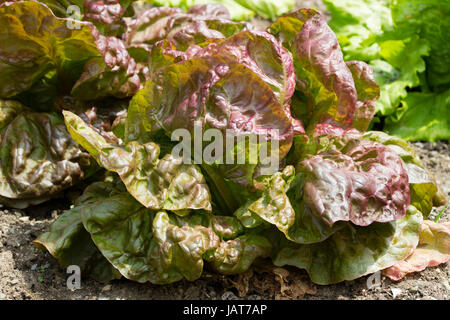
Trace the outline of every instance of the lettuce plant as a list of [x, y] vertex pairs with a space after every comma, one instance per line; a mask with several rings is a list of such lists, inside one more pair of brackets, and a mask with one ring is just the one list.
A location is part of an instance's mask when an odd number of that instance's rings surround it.
[[[370, 66], [361, 61], [345, 61], [336, 37], [322, 16], [314, 10], [303, 9], [281, 16], [266, 31], [256, 31], [249, 23], [232, 21], [227, 10], [217, 4], [194, 6], [186, 12], [175, 8], [154, 7], [127, 19], [129, 3], [125, 1], [84, 2], [82, 20], [74, 20], [52, 12], [50, 8], [59, 8], [57, 0], [50, 6], [34, 1], [5, 2], [0, 7], [0, 34], [14, 43], [13, 48], [0, 42], [0, 134], [0, 202], [21, 207], [50, 199], [89, 175], [92, 183], [34, 244], [49, 251], [62, 265], [78, 264], [84, 273], [105, 282], [122, 277], [139, 282], [166, 284], [185, 279], [192, 281], [199, 278], [205, 266], [222, 274], [244, 273], [256, 261], [277, 266], [290, 265], [305, 269], [315, 283], [326, 284], [353, 279], [381, 270], [393, 278], [435, 263], [428, 260], [438, 255], [441, 263], [448, 258], [448, 233], [446, 224], [431, 225], [430, 229], [440, 232], [425, 232], [427, 224], [424, 220], [433, 208], [446, 202], [432, 178], [406, 141], [380, 132], [366, 131], [373, 117], [380, 90]], [[179, 146], [172, 138], [180, 129], [192, 136], [214, 129], [216, 139], [231, 140], [231, 160], [243, 156], [243, 162], [197, 159], [211, 147], [203, 140], [180, 153], [175, 152]], [[247, 142], [250, 133], [263, 138], [255, 140], [254, 146], [258, 151], [270, 146], [270, 154], [253, 153]], [[416, 248], [419, 243], [429, 244], [425, 252]], [[217, 148], [214, 156], [230, 150]]]

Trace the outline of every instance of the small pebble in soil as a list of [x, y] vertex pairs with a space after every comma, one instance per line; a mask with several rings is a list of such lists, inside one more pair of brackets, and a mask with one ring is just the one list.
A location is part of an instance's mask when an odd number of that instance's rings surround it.
[[110, 291], [111, 289], [111, 285], [106, 285], [100, 290], [103, 291]]
[[19, 280], [18, 279], [14, 279], [10, 281], [10, 283], [11, 285], [15, 285], [19, 283]]
[[402, 294], [402, 290], [398, 288], [391, 288], [392, 296], [394, 299], [401, 294]]
[[222, 298], [224, 300], [236, 300], [238, 299], [234, 293], [230, 291], [227, 291], [223, 293]]
[[447, 291], [450, 291], [450, 284], [446, 281], [445, 280], [442, 284]]

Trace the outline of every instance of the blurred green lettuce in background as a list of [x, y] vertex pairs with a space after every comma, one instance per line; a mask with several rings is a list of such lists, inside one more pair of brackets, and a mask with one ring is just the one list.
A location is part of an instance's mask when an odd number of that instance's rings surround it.
[[332, 16], [329, 24], [336, 34], [343, 51], [345, 60], [364, 60], [374, 68], [375, 77], [381, 88], [380, 98], [376, 104], [378, 119], [384, 118], [384, 130], [390, 133], [411, 141], [423, 140], [432, 141], [450, 139], [450, 101], [449, 97], [450, 79], [450, 20], [446, 19], [450, 12], [450, 1], [430, 0], [323, 0]]

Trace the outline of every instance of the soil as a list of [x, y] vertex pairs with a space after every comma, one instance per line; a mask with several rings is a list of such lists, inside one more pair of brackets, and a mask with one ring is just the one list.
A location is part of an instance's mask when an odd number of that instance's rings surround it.
[[[381, 285], [370, 289], [366, 285], [367, 277], [328, 286], [319, 286], [312, 284], [304, 271], [291, 268], [258, 269], [254, 268], [245, 274], [237, 276], [222, 276], [205, 271], [202, 277], [194, 282], [182, 281], [172, 285], [162, 286], [135, 283], [124, 279], [114, 281], [107, 285], [88, 279], [82, 279], [81, 289], [70, 291], [66, 285], [67, 274], [48, 253], [37, 250], [30, 242], [46, 230], [68, 204], [60, 201], [54, 201], [26, 210], [0, 209], [0, 299], [83, 299], [94, 300], [149, 299], [248, 299], [252, 300], [265, 299], [389, 299], [422, 299], [433, 300], [450, 299], [450, 263], [407, 276], [401, 282], [394, 282], [387, 278], [381, 276]], [[441, 190], [450, 197], [450, 142], [439, 142], [435, 144], [418, 142], [413, 145], [425, 165], [434, 175]], [[317, 1], [299, 1], [298, 7], [316, 7], [323, 10], [323, 5]], [[441, 214], [441, 221], [450, 221], [450, 206]], [[434, 218], [442, 208], [435, 208], [429, 219]], [[260, 20], [258, 26], [262, 27], [268, 23]]]

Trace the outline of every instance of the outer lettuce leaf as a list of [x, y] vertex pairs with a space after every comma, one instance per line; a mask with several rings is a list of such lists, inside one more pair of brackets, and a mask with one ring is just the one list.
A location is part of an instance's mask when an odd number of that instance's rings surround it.
[[80, 69], [89, 59], [100, 55], [95, 43], [96, 39], [91, 25], [79, 21], [80, 29], [69, 29], [66, 24], [69, 20], [55, 17], [48, 7], [38, 2], [32, 1], [25, 2], [5, 3], [0, 6], [0, 32], [2, 39], [0, 46], [0, 97], [7, 98], [18, 94], [28, 89], [49, 72], [56, 70], [59, 81], [59, 86], [64, 90], [68, 91], [80, 75]]
[[239, 238], [222, 242], [220, 235], [236, 236], [239, 232], [236, 222], [230, 221], [231, 217], [213, 217], [206, 213], [195, 213], [187, 217], [182, 218], [166, 212], [154, 212], [141, 206], [130, 195], [123, 193], [94, 204], [81, 212], [83, 224], [91, 234], [93, 240], [103, 254], [126, 278], [141, 282], [149, 281], [156, 284], [166, 284], [185, 278], [192, 281], [200, 277], [203, 267], [203, 257], [211, 262], [220, 272], [226, 273], [245, 272], [257, 256], [267, 256], [270, 252], [271, 246], [266, 239], [259, 236], [243, 236]]
[[0, 160], [0, 195], [3, 203], [19, 208], [24, 208], [31, 204], [37, 204], [57, 195], [60, 191], [73, 185], [91, 173], [93, 169], [89, 156], [86, 152], [82, 151], [66, 130], [63, 120], [57, 115], [49, 113], [33, 113], [18, 102], [0, 100], [1, 125]]
[[58, 260], [62, 267], [66, 267], [70, 265], [78, 265], [84, 274], [88, 274], [98, 280], [104, 282], [108, 282], [114, 279], [120, 278], [121, 274], [113, 267], [109, 263], [103, 256], [94, 244], [89, 233], [85, 230], [81, 220], [80, 214], [83, 209], [94, 203], [108, 198], [120, 192], [111, 185], [103, 182], [96, 182], [86, 188], [83, 194], [76, 201], [76, 207], [66, 211], [53, 223], [48, 231], [38, 237], [33, 243], [37, 247], [42, 250], [47, 249], [50, 254]]
[[420, 211], [421, 211], [426, 218], [431, 211], [433, 206], [440, 206], [445, 204], [445, 195], [439, 191], [435, 180], [431, 173], [427, 170], [415, 153], [411, 146], [405, 141], [397, 137], [390, 136], [382, 132], [371, 131], [364, 134], [362, 138], [381, 143], [396, 152], [401, 157], [405, 169], [408, 175], [409, 186], [410, 188], [411, 204]]
[[162, 209], [172, 210], [184, 215], [186, 209], [200, 209], [211, 210], [209, 190], [199, 168], [194, 165], [183, 164], [181, 159], [176, 159], [170, 153], [159, 160], [160, 148], [154, 143], [139, 144], [135, 141], [129, 142], [125, 147], [120, 147], [97, 132], [80, 118], [69, 111], [64, 111], [64, 115], [67, 127], [72, 137], [94, 157], [100, 165], [106, 169], [117, 173], [121, 178], [130, 193], [145, 207], [157, 210]]
[[289, 265], [295, 266], [306, 270], [314, 283], [325, 285], [358, 278], [364, 275], [376, 272], [394, 265], [399, 261], [407, 257], [418, 244], [420, 227], [422, 220], [422, 214], [411, 205], [405, 218], [387, 223], [374, 223], [366, 227], [354, 227], [350, 226], [337, 232], [328, 239], [319, 243], [307, 245], [298, 245], [290, 243], [283, 246], [274, 259], [274, 264], [278, 266]]
[[419, 243], [416, 249], [407, 258], [388, 268], [383, 270], [383, 274], [395, 281], [401, 280], [406, 275], [413, 272], [421, 271], [428, 267], [433, 267], [446, 262], [450, 260], [450, 222], [444, 223], [435, 223], [426, 219], [422, 224], [419, 239]]
[[229, 275], [230, 274], [236, 274], [245, 272], [251, 266], [255, 259], [260, 258], [268, 258], [272, 251], [272, 245], [267, 238], [261, 235], [253, 234], [245, 234], [235, 239], [221, 242], [218, 248], [214, 251], [206, 255], [205, 260], [209, 262], [214, 269], [220, 273]]
[[450, 89], [440, 94], [413, 92], [409, 93], [407, 97], [402, 102], [402, 107], [398, 109], [396, 117], [390, 117], [386, 123], [385, 130], [391, 134], [396, 135], [404, 139], [411, 141], [426, 140], [430, 141], [443, 140], [450, 140]]
[[297, 164], [296, 170], [303, 174], [304, 192], [303, 199], [313, 213], [331, 225], [338, 221], [350, 221], [357, 225], [366, 226], [374, 222], [387, 222], [402, 218], [405, 214], [410, 202], [408, 176], [403, 166], [402, 161], [396, 152], [377, 142], [361, 140], [361, 135], [357, 131], [324, 132], [316, 137], [316, 151]]

